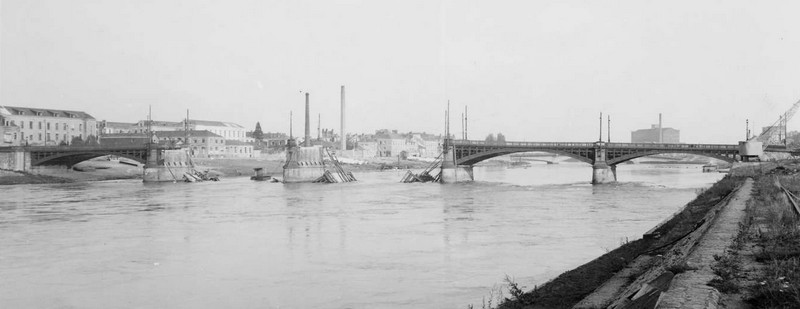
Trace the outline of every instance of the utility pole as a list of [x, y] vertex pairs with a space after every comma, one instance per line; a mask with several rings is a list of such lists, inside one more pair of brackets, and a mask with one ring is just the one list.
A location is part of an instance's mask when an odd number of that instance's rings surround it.
[[464, 139], [467, 140], [468, 138], [468, 116], [467, 111], [468, 113], [467, 106], [465, 106], [464, 119]]
[[447, 100], [447, 138], [450, 138], [450, 100]]
[[461, 139], [464, 140], [465, 140], [465, 136], [464, 129], [465, 131], [464, 124], [464, 115], [462, 112], [461, 118], [462, 130]]
[[189, 109], [187, 109], [186, 112], [185, 130], [185, 143], [184, 143], [187, 149], [190, 149], [189, 142]]
[[603, 119], [602, 112], [600, 112], [599, 125], [599, 141], [602, 142], [602, 129]]
[[607, 133], [608, 137], [607, 139], [609, 143], [611, 142], [610, 133], [610, 128], [611, 124], [610, 115], [607, 115], [608, 122]]
[[749, 140], [750, 138], [750, 134], [749, 119], [746, 119], [746, 139], [744, 140]]

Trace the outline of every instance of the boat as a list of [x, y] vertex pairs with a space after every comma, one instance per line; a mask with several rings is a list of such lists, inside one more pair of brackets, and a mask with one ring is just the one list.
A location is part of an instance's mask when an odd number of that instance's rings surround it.
[[267, 175], [265, 174], [265, 170], [262, 168], [254, 168], [254, 176], [251, 176], [250, 179], [256, 181], [265, 181], [273, 179], [271, 175]]

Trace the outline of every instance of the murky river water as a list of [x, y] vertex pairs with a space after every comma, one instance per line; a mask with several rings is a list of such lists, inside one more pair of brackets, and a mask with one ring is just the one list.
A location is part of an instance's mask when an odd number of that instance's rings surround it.
[[507, 274], [528, 289], [618, 246], [626, 237], [634, 239], [695, 197], [697, 188], [707, 187], [723, 174], [701, 173], [699, 167], [623, 165], [618, 170], [619, 185], [590, 186], [591, 168], [583, 164], [535, 165], [527, 169], [475, 168], [476, 183], [453, 185], [423, 184], [398, 184], [401, 172], [356, 172], [359, 183], [322, 185], [310, 184], [289, 185], [253, 182], [245, 178], [227, 179], [217, 183], [180, 184], [143, 184], [137, 181], [113, 181], [71, 184], [0, 186], [0, 308], [466, 308], [469, 303], [478, 304]]

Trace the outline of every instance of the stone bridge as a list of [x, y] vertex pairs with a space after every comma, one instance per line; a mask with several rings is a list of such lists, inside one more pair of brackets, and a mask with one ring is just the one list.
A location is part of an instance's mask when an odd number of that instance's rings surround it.
[[444, 143], [445, 157], [442, 166], [442, 182], [451, 182], [470, 181], [474, 179], [472, 172], [472, 166], [477, 163], [494, 157], [522, 152], [547, 152], [567, 156], [592, 165], [593, 171], [592, 184], [612, 182], [616, 181], [616, 165], [639, 157], [660, 154], [672, 153], [693, 154], [714, 158], [729, 162], [733, 162], [739, 158], [739, 145], [720, 144], [674, 144], [652, 143], [617, 143], [595, 142], [494, 142], [446, 139]]
[[0, 168], [21, 171], [26, 171], [35, 166], [65, 166], [69, 168], [80, 162], [106, 155], [113, 155], [130, 159], [144, 164], [159, 165], [165, 150], [176, 148], [160, 144], [140, 144], [138, 145], [106, 146], [101, 145], [89, 146], [34, 146], [12, 147], [0, 147]]

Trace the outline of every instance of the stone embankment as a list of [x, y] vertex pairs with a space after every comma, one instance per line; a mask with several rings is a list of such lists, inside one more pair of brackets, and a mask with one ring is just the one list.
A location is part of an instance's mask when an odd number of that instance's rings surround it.
[[710, 209], [693, 231], [681, 238], [676, 242], [658, 250], [664, 253], [654, 255], [642, 254], [576, 305], [575, 308], [715, 308], [719, 300], [719, 291], [707, 285], [716, 276], [711, 268], [715, 261], [714, 256], [722, 256], [738, 234], [739, 224], [745, 217], [746, 201], [750, 198], [753, 180], [748, 178], [744, 184]]
[[746, 211], [746, 203], [750, 197], [753, 185], [753, 179], [748, 179], [745, 183], [726, 204], [722, 205], [709, 227], [703, 234], [701, 239], [691, 250], [685, 261], [687, 268], [685, 272], [676, 275], [668, 289], [659, 299], [657, 308], [669, 309], [674, 308], [717, 308], [720, 296], [718, 290], [707, 285], [717, 276], [711, 267], [716, 263], [715, 256], [719, 257], [725, 255], [726, 251], [733, 243], [734, 239], [739, 232], [740, 224], [744, 222]]
[[774, 163], [754, 164], [741, 164], [729, 175], [702, 193], [674, 215], [646, 233], [642, 239], [633, 241], [577, 268], [569, 271], [529, 292], [512, 294], [513, 298], [501, 304], [498, 308], [733, 308], [731, 304], [741, 305], [752, 296], [730, 291], [732, 276], [721, 275], [720, 267], [729, 267], [728, 272], [743, 269], [726, 261], [739, 258], [734, 251], [742, 247], [742, 232], [752, 221], [751, 209], [747, 207], [758, 194], [753, 188], [755, 183], [776, 170], [797, 171], [800, 167], [789, 167]]

